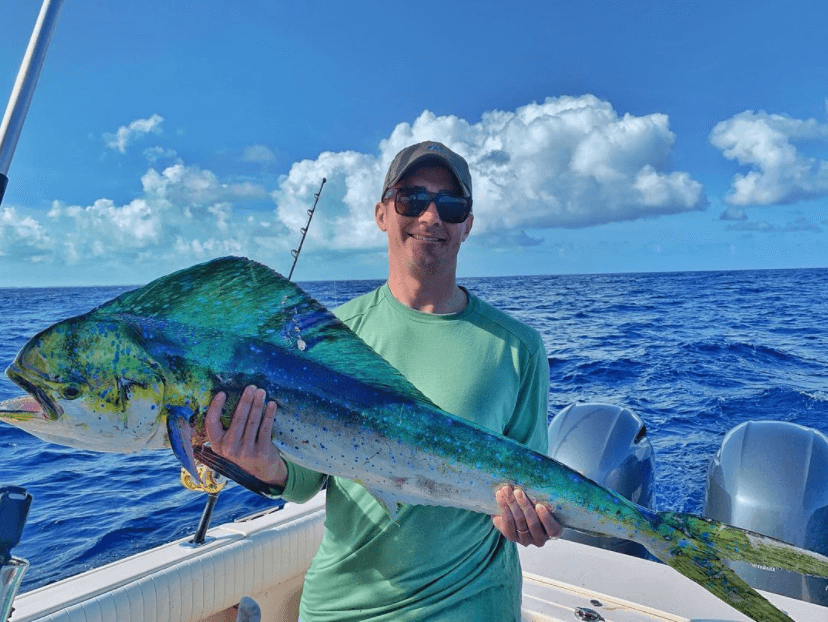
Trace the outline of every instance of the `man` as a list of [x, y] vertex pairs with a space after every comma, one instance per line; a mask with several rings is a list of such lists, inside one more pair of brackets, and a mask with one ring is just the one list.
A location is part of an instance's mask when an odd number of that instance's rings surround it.
[[[388, 237], [389, 279], [384, 286], [337, 309], [335, 314], [439, 407], [517, 440], [538, 451], [546, 452], [548, 362], [538, 333], [498, 311], [456, 284], [457, 254], [473, 226], [471, 178], [466, 160], [438, 142], [425, 142], [403, 149], [391, 163], [375, 213], [376, 224]], [[540, 545], [560, 535], [561, 528], [544, 505], [535, 507], [521, 491], [505, 486], [496, 494], [502, 514], [494, 518], [455, 508], [404, 505], [393, 522], [383, 507], [358, 483], [332, 476], [327, 485], [326, 533], [305, 580], [300, 612], [302, 622], [358, 620], [520, 620], [521, 576], [515, 543]], [[207, 430], [213, 449], [270, 484], [287, 500], [305, 501], [319, 490], [326, 476], [284, 461], [270, 440], [277, 406], [255, 387], [247, 387], [237, 407], [229, 430], [223, 430], [218, 418], [225, 398], [218, 393], [207, 413]]]

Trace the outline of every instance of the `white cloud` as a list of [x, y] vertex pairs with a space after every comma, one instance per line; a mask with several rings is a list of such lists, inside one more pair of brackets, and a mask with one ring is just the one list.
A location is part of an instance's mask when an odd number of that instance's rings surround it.
[[279, 190], [273, 192], [273, 199], [277, 202], [276, 217], [298, 236], [298, 230], [306, 225], [308, 218], [307, 210], [313, 205], [314, 196], [319, 190], [323, 178], [327, 178], [307, 239], [318, 241], [325, 246], [334, 250], [371, 248], [381, 246], [384, 240], [373, 219], [373, 206], [379, 199], [384, 171], [380, 171], [380, 161], [376, 157], [351, 151], [338, 153], [324, 152], [315, 160], [305, 160], [293, 165], [288, 176], [281, 181]]
[[373, 220], [373, 206], [378, 199], [385, 172], [395, 154], [405, 146], [423, 140], [439, 140], [465, 157], [471, 167], [474, 187], [475, 235], [495, 234], [502, 239], [521, 239], [501, 234], [529, 229], [586, 227], [594, 225], [704, 209], [707, 204], [702, 185], [683, 172], [664, 171], [675, 137], [664, 114], [619, 117], [608, 102], [588, 96], [551, 98], [510, 111], [491, 111], [475, 125], [454, 116], [437, 116], [426, 110], [411, 124], [402, 122], [379, 146], [379, 155], [351, 152], [323, 153], [315, 160], [296, 163], [273, 196], [278, 205], [277, 216], [293, 230], [305, 225], [307, 208], [323, 177], [329, 179], [308, 237], [322, 245], [340, 249], [379, 246], [384, 241]]
[[[666, 170], [675, 137], [664, 114], [618, 116], [609, 103], [590, 96], [549, 99], [510, 111], [489, 111], [477, 123], [425, 111], [412, 123], [400, 123], [373, 153], [325, 152], [314, 159], [295, 163], [273, 191], [254, 181], [235, 183], [221, 180], [215, 172], [177, 160], [167, 167], [149, 168], [141, 177], [141, 190], [135, 198], [122, 204], [104, 197], [84, 206], [56, 201], [48, 215], [48, 227], [29, 217], [12, 216], [16, 226], [6, 225], [2, 234], [15, 239], [32, 256], [46, 256], [57, 262], [82, 262], [110, 257], [129, 265], [137, 261], [153, 261], [169, 269], [222, 254], [241, 254], [270, 261], [284, 257], [286, 264], [323, 178], [327, 180], [304, 247], [337, 252], [380, 253], [387, 242], [373, 220], [373, 205], [379, 200], [384, 173], [395, 154], [409, 144], [428, 139], [441, 141], [467, 158], [474, 177], [475, 236], [484, 236], [492, 249], [541, 244], [536, 232], [546, 228], [573, 228], [704, 209], [707, 203], [702, 186], [687, 173]], [[132, 138], [158, 129], [162, 119], [157, 116], [133, 123], [112, 140], [114, 149], [126, 148]], [[272, 152], [261, 144], [246, 151], [248, 159], [264, 163]], [[147, 157], [175, 157], [175, 152], [149, 148]], [[258, 202], [255, 208], [239, 214], [242, 202]]]
[[265, 145], [258, 144], [246, 147], [243, 153], [242, 158], [243, 161], [260, 163], [261, 164], [270, 164], [276, 161], [276, 156], [274, 152]]
[[165, 201], [180, 207], [187, 213], [192, 210], [206, 209], [210, 204], [234, 199], [263, 198], [267, 196], [267, 192], [262, 186], [249, 182], [230, 184], [220, 183], [214, 172], [194, 166], [188, 166], [181, 163], [177, 163], [159, 172], [154, 169], [147, 171], [141, 180], [144, 193], [156, 201]]
[[799, 142], [812, 141], [828, 143], [828, 124], [822, 124], [813, 119], [802, 120], [779, 114], [770, 114], [763, 112], [745, 111], [715, 125], [709, 138], [712, 145], [720, 149], [725, 157], [751, 168], [750, 173], [736, 175], [725, 201], [734, 205], [754, 205], [789, 204], [806, 199], [828, 196], [828, 161], [806, 156], [794, 144]]
[[54, 240], [40, 223], [30, 216], [20, 216], [14, 207], [5, 207], [0, 210], [0, 256], [10, 256], [18, 258], [26, 258], [31, 261], [38, 261], [53, 248]]
[[233, 222], [233, 203], [251, 199], [268, 200], [266, 189], [249, 182], [238, 184], [221, 184], [213, 172], [178, 163], [160, 171], [151, 168], [142, 176], [142, 194], [125, 205], [118, 205], [109, 199], [99, 199], [89, 206], [66, 205], [56, 201], [48, 214], [51, 221], [50, 229], [66, 232], [54, 246], [55, 258], [72, 263], [107, 256], [126, 258], [161, 260], [178, 255], [178, 260], [198, 260], [220, 255], [251, 250], [250, 241], [259, 234], [259, 223]]
[[115, 134], [105, 133], [103, 137], [108, 147], [122, 154], [126, 153], [126, 147], [138, 137], [150, 133], [160, 134], [162, 132], [161, 125], [164, 119], [159, 114], [153, 114], [150, 118], [144, 119], [137, 119], [133, 121], [127, 126], [120, 126]]

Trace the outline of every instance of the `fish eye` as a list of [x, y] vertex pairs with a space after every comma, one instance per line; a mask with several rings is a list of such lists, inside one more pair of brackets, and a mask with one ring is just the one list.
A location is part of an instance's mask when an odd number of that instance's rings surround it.
[[60, 392], [63, 398], [70, 400], [74, 400], [80, 396], [82, 392], [80, 386], [75, 384], [69, 384], [63, 387], [62, 387]]

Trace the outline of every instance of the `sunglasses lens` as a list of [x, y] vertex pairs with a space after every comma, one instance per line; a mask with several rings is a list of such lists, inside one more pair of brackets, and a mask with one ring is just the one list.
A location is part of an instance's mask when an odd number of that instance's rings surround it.
[[396, 209], [399, 214], [408, 217], [416, 217], [423, 213], [427, 208], [430, 201], [430, 197], [428, 193], [424, 192], [409, 192], [399, 191], [396, 197], [395, 204]]
[[408, 217], [417, 217], [423, 213], [431, 202], [435, 201], [438, 213], [443, 221], [454, 224], [464, 222], [467, 218], [471, 208], [471, 200], [464, 197], [453, 196], [448, 194], [432, 193], [420, 190], [407, 192], [403, 188], [396, 194], [395, 206], [396, 210], [400, 215]]
[[446, 222], [456, 224], [465, 221], [468, 216], [470, 208], [469, 200], [464, 197], [458, 197], [447, 195], [442, 195], [437, 198], [436, 206], [441, 219]]

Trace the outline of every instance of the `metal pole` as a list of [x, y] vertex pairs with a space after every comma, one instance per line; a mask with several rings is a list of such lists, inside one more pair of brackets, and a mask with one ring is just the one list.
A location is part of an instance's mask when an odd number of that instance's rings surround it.
[[63, 0], [44, 0], [8, 103], [0, 128], [0, 204], [8, 182], [7, 176], [12, 158], [31, 102], [48, 46], [51, 40]]
[[194, 546], [199, 546], [205, 543], [205, 538], [216, 502], [217, 502], [219, 492], [208, 493], [208, 498], [206, 503], [196, 532], [192, 540], [188, 541]]

